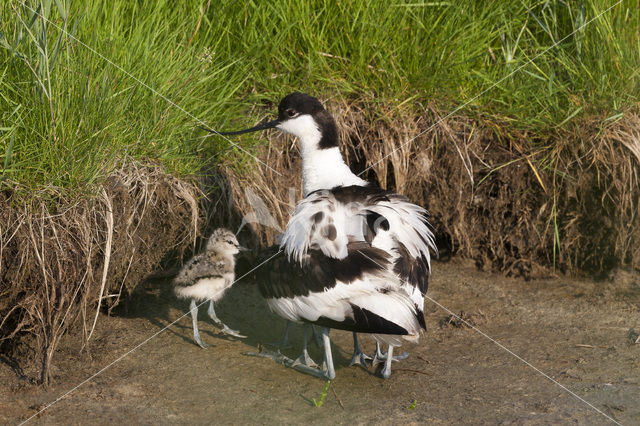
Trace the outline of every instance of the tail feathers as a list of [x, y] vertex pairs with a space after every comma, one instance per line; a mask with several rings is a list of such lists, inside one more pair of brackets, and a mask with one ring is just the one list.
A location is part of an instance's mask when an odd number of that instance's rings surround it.
[[416, 306], [416, 317], [420, 326], [423, 330], [426, 330], [426, 323], [425, 321], [423, 309], [417, 305]]
[[417, 334], [420, 329], [420, 322], [418, 318], [416, 306], [406, 294], [401, 290], [399, 291], [392, 288], [386, 288], [371, 294], [351, 299], [351, 303], [359, 307], [360, 309], [368, 311], [393, 323], [405, 330], [405, 333], [399, 333], [387, 331], [373, 331], [371, 333], [408, 335]]

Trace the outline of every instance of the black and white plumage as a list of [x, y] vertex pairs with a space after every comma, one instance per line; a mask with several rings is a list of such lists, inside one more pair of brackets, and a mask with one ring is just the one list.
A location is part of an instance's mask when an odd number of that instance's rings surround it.
[[[320, 250], [326, 259], [349, 259], [351, 251], [355, 251], [359, 258], [354, 261], [363, 267], [375, 265], [394, 277], [384, 276], [379, 273], [380, 277], [392, 281], [409, 295], [421, 313], [424, 295], [427, 291], [430, 260], [429, 250], [435, 247], [426, 217], [426, 210], [410, 202], [406, 197], [376, 188], [364, 186], [342, 186], [327, 190], [316, 190], [300, 202], [282, 238], [282, 245], [290, 260], [302, 263], [311, 250]], [[358, 248], [351, 250], [351, 245]]]
[[212, 320], [223, 326], [222, 332], [241, 338], [246, 337], [231, 329], [216, 316], [214, 308], [214, 303], [222, 298], [226, 290], [232, 286], [235, 280], [235, 255], [242, 249], [233, 233], [227, 229], [219, 228], [214, 231], [208, 240], [204, 251], [189, 260], [174, 279], [174, 290], [178, 298], [191, 299], [190, 309], [193, 323], [194, 339], [202, 348], [209, 346], [202, 341], [199, 333], [197, 321], [198, 303], [209, 300], [208, 314]]
[[[396, 279], [388, 270], [390, 266], [389, 257], [384, 251], [362, 242], [350, 242], [347, 248], [347, 255], [342, 259], [328, 257], [316, 249], [309, 249], [301, 262], [280, 261], [279, 273], [287, 276], [286, 281], [281, 279], [260, 282], [259, 286], [261, 293], [272, 310], [285, 319], [295, 322], [308, 322], [321, 326], [365, 333], [380, 333], [379, 339], [399, 343], [398, 338], [392, 335], [404, 335], [410, 339], [419, 332], [421, 320], [413, 303], [404, 293], [391, 284]], [[392, 315], [396, 317], [393, 322], [388, 319]]]
[[[317, 99], [303, 93], [292, 93], [280, 102], [278, 119], [243, 131], [225, 133], [236, 134], [268, 128], [277, 128], [298, 137], [301, 149], [304, 198], [298, 205], [282, 237], [281, 246], [286, 254], [286, 264], [280, 268], [289, 268], [288, 275], [300, 279], [281, 282], [270, 280], [259, 286], [271, 310], [289, 321], [304, 322], [321, 326], [325, 356], [323, 370], [317, 374], [329, 378], [335, 377], [328, 333], [330, 327], [359, 333], [369, 333], [379, 342], [390, 345], [382, 373], [386, 379], [390, 374], [394, 348], [406, 340], [416, 341], [425, 324], [422, 310], [430, 272], [430, 250], [435, 251], [434, 237], [429, 227], [426, 210], [410, 202], [406, 197], [374, 187], [354, 174], [345, 163], [339, 150], [335, 122]], [[355, 352], [353, 360], [362, 360], [357, 338], [354, 333]]]

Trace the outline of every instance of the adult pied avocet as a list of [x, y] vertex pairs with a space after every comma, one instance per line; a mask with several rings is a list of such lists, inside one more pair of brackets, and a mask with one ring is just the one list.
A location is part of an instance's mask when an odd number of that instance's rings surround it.
[[245, 130], [233, 132], [210, 132], [231, 135], [272, 128], [276, 128], [298, 137], [302, 157], [303, 189], [304, 194], [282, 237], [281, 246], [285, 251], [290, 274], [300, 278], [281, 283], [272, 281], [261, 282], [260, 289], [272, 311], [288, 320], [320, 326], [324, 349], [324, 361], [322, 370], [306, 364], [302, 356], [293, 366], [300, 370], [331, 379], [335, 377], [328, 328], [354, 331], [354, 353], [351, 364], [366, 362], [355, 333], [371, 333], [377, 342], [389, 345], [382, 371], [384, 379], [390, 376], [394, 349], [404, 340], [417, 341], [421, 330], [425, 328], [423, 308], [430, 270], [430, 250], [436, 251], [433, 234], [427, 221], [427, 211], [401, 195], [375, 187], [354, 174], [344, 161], [339, 149], [337, 128], [333, 118], [315, 97], [296, 92], [284, 97], [278, 106], [278, 118]]

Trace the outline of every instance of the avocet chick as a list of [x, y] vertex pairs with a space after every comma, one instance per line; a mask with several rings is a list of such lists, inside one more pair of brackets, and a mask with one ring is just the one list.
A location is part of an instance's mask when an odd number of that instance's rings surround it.
[[179, 298], [191, 298], [190, 311], [192, 318], [195, 341], [203, 348], [209, 346], [201, 341], [197, 323], [198, 303], [209, 300], [208, 316], [223, 327], [222, 332], [231, 335], [242, 338], [246, 337], [231, 329], [216, 316], [214, 309], [214, 303], [222, 298], [226, 290], [232, 286], [235, 280], [235, 255], [245, 248], [240, 246], [234, 234], [227, 229], [219, 228], [212, 233], [203, 252], [195, 256], [186, 263], [174, 280], [175, 292]]

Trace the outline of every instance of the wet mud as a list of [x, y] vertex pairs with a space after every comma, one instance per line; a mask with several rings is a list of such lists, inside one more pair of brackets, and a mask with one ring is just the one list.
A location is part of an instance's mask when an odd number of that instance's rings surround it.
[[[321, 399], [326, 382], [294, 371], [268, 360], [244, 355], [261, 345], [281, 339], [286, 323], [270, 313], [259, 295], [254, 276], [239, 281], [218, 305], [217, 313], [229, 326], [249, 336], [242, 340], [222, 335], [201, 308], [200, 324], [203, 339], [212, 346], [203, 350], [193, 342], [189, 315], [160, 332], [188, 311], [188, 306], [172, 297], [168, 282], [149, 282], [139, 285], [127, 304], [100, 319], [89, 351], [80, 351], [77, 335], [64, 335], [52, 368], [55, 383], [45, 389], [28, 382], [34, 372], [24, 370], [13, 360], [4, 358], [0, 364], [0, 424], [16, 424], [30, 417], [108, 365], [113, 364], [31, 420], [30, 424], [147, 424], [328, 423], [539, 424], [560, 423], [605, 424], [610, 417], [623, 424], [640, 423], [640, 344], [636, 344], [640, 327], [640, 282], [636, 273], [621, 271], [601, 281], [549, 278], [527, 281], [479, 271], [472, 262], [455, 259], [434, 265], [433, 281], [424, 307], [428, 329], [418, 344], [405, 344], [401, 350], [410, 351], [409, 359], [395, 363], [390, 380], [381, 380], [374, 368], [349, 367], [352, 345], [350, 333], [332, 331], [337, 378], [331, 382], [320, 408], [313, 404]], [[297, 325], [291, 332], [291, 347], [283, 351], [292, 358], [299, 354], [303, 329]], [[319, 362], [322, 352], [312, 343], [311, 356]], [[373, 341], [364, 337], [364, 350], [373, 351]]]

